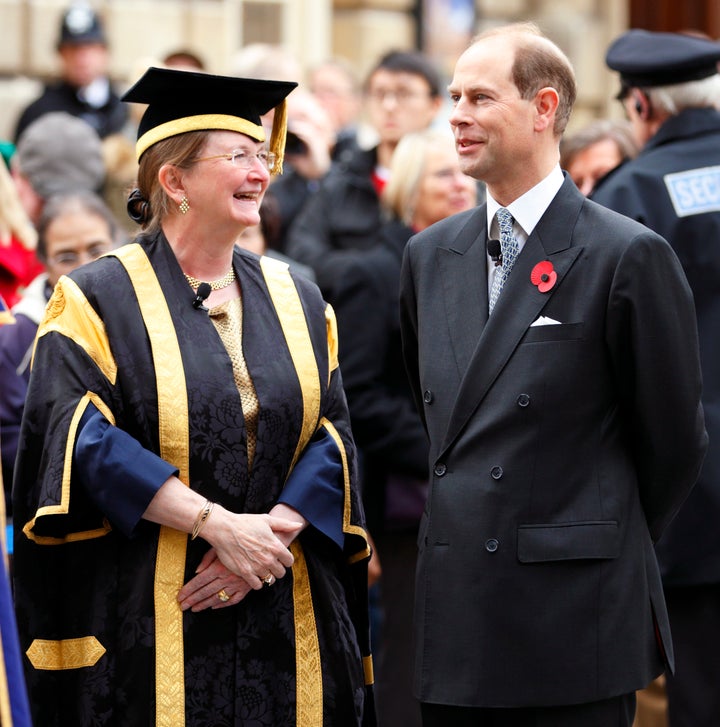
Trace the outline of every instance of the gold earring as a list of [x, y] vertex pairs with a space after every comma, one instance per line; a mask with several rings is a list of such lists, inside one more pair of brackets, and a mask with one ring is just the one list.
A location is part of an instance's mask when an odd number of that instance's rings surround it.
[[183, 197], [179, 205], [179, 210], [183, 215], [185, 214], [190, 210], [190, 206], [187, 197], [183, 196]]

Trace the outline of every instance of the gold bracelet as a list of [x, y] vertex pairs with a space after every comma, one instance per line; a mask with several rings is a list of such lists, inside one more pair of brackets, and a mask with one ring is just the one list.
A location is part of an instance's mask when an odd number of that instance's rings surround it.
[[194, 540], [199, 534], [202, 528], [208, 519], [213, 509], [215, 503], [207, 499], [195, 520], [192, 530], [191, 536], [191, 540]]

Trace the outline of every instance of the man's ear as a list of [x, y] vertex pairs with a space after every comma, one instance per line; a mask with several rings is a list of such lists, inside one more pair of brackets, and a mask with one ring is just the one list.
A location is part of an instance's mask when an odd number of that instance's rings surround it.
[[535, 107], [536, 111], [535, 122], [535, 131], [544, 131], [547, 127], [553, 128], [555, 121], [556, 112], [559, 104], [559, 96], [557, 90], [551, 87], [544, 87], [538, 91], [535, 97]]
[[179, 204], [182, 199], [186, 196], [183, 180], [182, 171], [176, 165], [170, 164], [165, 164], [160, 167], [158, 174], [158, 181], [168, 196]]

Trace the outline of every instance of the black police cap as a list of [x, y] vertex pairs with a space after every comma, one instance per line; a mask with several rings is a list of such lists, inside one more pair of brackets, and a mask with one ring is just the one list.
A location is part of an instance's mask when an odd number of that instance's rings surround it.
[[77, 45], [99, 43], [103, 45], [108, 43], [99, 17], [87, 3], [79, 2], [70, 6], [63, 14], [57, 46], [59, 48], [68, 45]]
[[266, 136], [260, 117], [275, 108], [272, 132], [269, 147], [277, 156], [277, 166], [281, 172], [286, 133], [287, 115], [285, 98], [298, 84], [294, 82], [277, 81], [221, 76], [197, 72], [151, 67], [122, 97], [122, 101], [148, 104], [139, 125], [136, 151], [138, 160], [145, 150], [157, 142], [185, 132], [203, 130], [228, 130], [243, 133], [260, 142], [265, 141]]
[[606, 62], [609, 68], [620, 73], [622, 82], [625, 86], [638, 87], [648, 87], [678, 84], [710, 77], [719, 71], [717, 65], [720, 60], [720, 43], [710, 40], [680, 33], [653, 32], [644, 30], [633, 29], [623, 34], [610, 45], [606, 55]]

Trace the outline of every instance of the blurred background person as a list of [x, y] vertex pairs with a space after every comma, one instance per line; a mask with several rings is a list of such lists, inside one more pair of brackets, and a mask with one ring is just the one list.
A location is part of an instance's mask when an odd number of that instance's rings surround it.
[[346, 160], [358, 150], [358, 122], [362, 107], [362, 91], [359, 79], [352, 65], [342, 58], [331, 58], [311, 69], [308, 75], [309, 89], [328, 114], [335, 133], [335, 141], [332, 154], [334, 160]]
[[293, 81], [301, 85], [304, 79], [304, 69], [297, 57], [282, 45], [258, 42], [245, 45], [235, 54], [231, 64], [231, 72], [233, 76], [256, 79]]
[[716, 689], [720, 646], [720, 544], [716, 526], [720, 519], [720, 347], [716, 333], [720, 328], [720, 244], [720, 77], [718, 70], [720, 43], [687, 34], [631, 30], [615, 39], [606, 53], [607, 66], [621, 75], [619, 97], [642, 148], [638, 156], [621, 167], [593, 194], [593, 200], [648, 226], [668, 240], [681, 263], [693, 293], [697, 317], [703, 383], [702, 400], [710, 443], [697, 484], [655, 547], [662, 576], [675, 652], [675, 671], [666, 675], [670, 727], [716, 727], [720, 722], [720, 690]]
[[100, 18], [87, 2], [76, 2], [69, 6], [62, 18], [57, 46], [60, 63], [60, 79], [46, 86], [41, 96], [24, 109], [17, 123], [14, 138], [16, 143], [29, 124], [44, 114], [54, 111], [63, 111], [83, 119], [102, 138], [122, 130], [127, 117], [127, 110], [112, 87], [108, 74], [109, 62], [109, 52], [107, 40]]
[[14, 465], [29, 376], [33, 345], [38, 326], [44, 315], [47, 303], [60, 276], [65, 274], [111, 250], [117, 242], [117, 223], [102, 200], [89, 191], [51, 197], [45, 205], [37, 225], [38, 239], [36, 254], [46, 270], [32, 281], [17, 304], [11, 308], [15, 323], [0, 327], [0, 427], [2, 431], [2, 466], [3, 480], [7, 485], [5, 491], [6, 513], [11, 516], [10, 490], [13, 479]]
[[99, 137], [86, 122], [65, 112], [50, 112], [42, 116], [29, 125], [19, 139], [16, 152], [11, 161], [11, 172], [25, 213], [34, 224], [38, 222], [46, 200], [55, 194], [79, 191], [89, 191], [101, 194], [106, 174], [102, 143]]
[[165, 54], [162, 58], [161, 62], [164, 67], [190, 71], [202, 72], [206, 71], [206, 65], [201, 56], [188, 48], [177, 48]]
[[379, 197], [388, 179], [391, 157], [400, 139], [407, 133], [423, 130], [433, 123], [442, 105], [441, 77], [436, 67], [427, 56], [419, 52], [391, 51], [380, 58], [368, 75], [365, 87], [365, 97], [370, 124], [378, 135], [378, 144], [370, 150], [359, 150], [350, 159], [339, 164], [326, 176], [319, 190], [306, 203], [289, 231], [286, 250], [288, 255], [314, 268], [320, 289], [328, 296], [337, 274], [335, 264], [347, 250], [368, 249], [376, 243], [381, 221]]
[[42, 270], [42, 266], [35, 253], [37, 235], [34, 227], [26, 213], [9, 170], [4, 161], [0, 161], [0, 294], [7, 306], [12, 306], [19, 300], [23, 290]]
[[258, 225], [248, 226], [240, 235], [237, 240], [237, 244], [241, 247], [259, 255], [264, 255], [285, 262], [293, 272], [302, 275], [315, 283], [315, 276], [312, 268], [297, 262], [282, 253], [279, 247], [281, 228], [281, 220], [279, 204], [270, 187], [265, 193], [259, 210], [260, 220]]
[[560, 167], [566, 170], [584, 196], [590, 196], [596, 187], [624, 162], [638, 155], [639, 146], [633, 134], [632, 127], [629, 121], [603, 119], [599, 119], [572, 133], [566, 133], [561, 140], [560, 149]]
[[297, 88], [287, 98], [287, 136], [283, 174], [273, 179], [271, 189], [277, 203], [280, 225], [274, 247], [283, 252], [286, 248], [288, 230], [309, 199], [319, 190], [322, 180], [330, 170], [332, 161], [331, 157], [336, 138], [331, 121], [326, 111], [312, 94], [301, 88]]
[[386, 727], [420, 727], [420, 707], [412, 692], [412, 621], [417, 532], [427, 493], [428, 440], [411, 396], [401, 354], [399, 308], [400, 266], [405, 245], [411, 235], [450, 215], [471, 209], [477, 202], [476, 181], [461, 172], [451, 131], [431, 129], [403, 136], [392, 155], [389, 180], [381, 197], [386, 219], [378, 233], [378, 244], [370, 250], [349, 252], [338, 266], [331, 297], [338, 322], [339, 356], [355, 440], [359, 450], [366, 515], [382, 569], [379, 585], [380, 635], [373, 648], [377, 655], [376, 688], [379, 724]]

